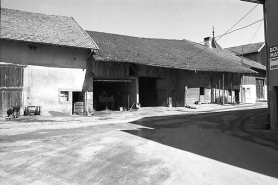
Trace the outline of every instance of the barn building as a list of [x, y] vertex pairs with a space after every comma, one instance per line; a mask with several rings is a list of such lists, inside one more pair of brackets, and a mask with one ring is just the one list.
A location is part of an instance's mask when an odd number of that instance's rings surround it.
[[186, 40], [152, 39], [148, 38], [140, 38], [114, 34], [91, 31], [86, 31], [96, 42], [100, 49], [90, 63], [90, 71], [93, 73], [94, 105], [95, 110], [102, 110], [108, 107], [109, 109], [116, 110], [120, 107], [130, 107], [134, 104], [139, 103], [143, 106], [183, 106], [197, 102], [205, 103], [218, 102], [230, 103], [241, 102], [242, 92], [241, 88], [242, 78], [243, 74], [251, 74], [256, 73], [248, 67], [243, 65], [242, 61], [246, 60], [222, 49], [216, 42], [214, 38], [205, 38], [205, 45], [203, 45]]

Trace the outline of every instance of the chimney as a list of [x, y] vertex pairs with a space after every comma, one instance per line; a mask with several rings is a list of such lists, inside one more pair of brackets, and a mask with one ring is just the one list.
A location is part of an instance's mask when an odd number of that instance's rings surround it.
[[211, 37], [207, 37], [205, 38], [204, 39], [204, 45], [207, 47], [212, 48], [212, 38]]

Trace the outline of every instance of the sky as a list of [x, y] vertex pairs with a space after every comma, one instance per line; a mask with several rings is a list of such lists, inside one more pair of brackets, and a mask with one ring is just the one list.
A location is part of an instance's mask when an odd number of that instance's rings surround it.
[[[202, 42], [205, 37], [212, 37], [212, 26], [215, 30], [215, 36], [223, 35], [228, 30], [257, 4], [245, 2], [238, 0], [1, 0], [1, 7], [20, 10], [24, 11], [40, 13], [52, 15], [60, 15], [73, 17], [80, 25], [85, 30], [95, 31], [140, 37], [149, 38], [184, 39], [196, 42]], [[247, 44], [259, 42], [264, 42], [264, 24], [257, 23], [247, 28], [232, 33], [223, 37], [217, 41], [223, 48]], [[240, 28], [257, 21], [263, 19], [263, 10], [262, 5], [259, 5], [238, 24], [233, 29]]]

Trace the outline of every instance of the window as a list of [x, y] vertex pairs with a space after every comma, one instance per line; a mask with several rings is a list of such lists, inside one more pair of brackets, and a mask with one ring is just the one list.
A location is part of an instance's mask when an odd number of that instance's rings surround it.
[[65, 102], [69, 101], [69, 92], [67, 91], [60, 91], [60, 100], [61, 102]]
[[205, 91], [204, 87], [200, 87], [200, 95], [205, 95]]

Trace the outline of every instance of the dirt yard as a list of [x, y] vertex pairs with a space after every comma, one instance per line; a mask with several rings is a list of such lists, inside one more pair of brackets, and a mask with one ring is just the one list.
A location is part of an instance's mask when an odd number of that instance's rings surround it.
[[278, 184], [278, 133], [267, 130], [265, 124], [266, 114], [265, 103], [251, 106], [226, 107], [214, 105], [205, 105], [195, 110], [190, 110], [183, 108], [145, 108], [132, 112], [101, 112], [92, 117], [69, 116], [53, 117], [23, 117], [16, 120], [8, 121], [1, 119], [0, 124], [0, 184], [110, 184], [222, 184]]

